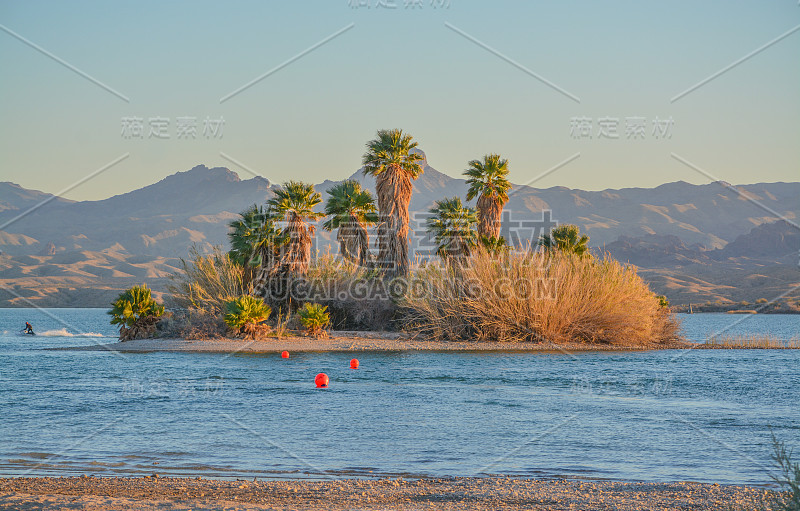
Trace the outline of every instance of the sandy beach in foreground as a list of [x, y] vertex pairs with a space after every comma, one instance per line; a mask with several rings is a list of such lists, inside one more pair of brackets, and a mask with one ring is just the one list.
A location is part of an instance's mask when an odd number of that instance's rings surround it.
[[182, 478], [163, 478], [150, 476], [137, 478], [53, 477], [0, 479], [0, 509], [33, 510], [69, 509], [74, 510], [291, 510], [471, 510], [551, 510], [574, 509], [619, 510], [679, 510], [752, 509], [770, 493], [763, 488], [686, 482], [654, 483], [496, 478], [459, 478], [410, 480], [399, 478], [372, 480], [351, 479], [320, 481], [228, 481]]
[[[507, 343], [483, 341], [438, 341], [410, 338], [402, 333], [378, 332], [335, 331], [329, 338], [321, 339], [293, 336], [281, 338], [269, 338], [261, 340], [223, 339], [195, 340], [173, 339], [143, 339], [107, 344], [51, 349], [85, 351], [110, 350], [122, 352], [143, 352], [166, 351], [178, 352], [261, 353], [279, 353], [284, 350], [291, 352], [423, 351], [534, 352], [554, 352], [635, 351], [654, 349], [643, 347], [630, 347], [602, 344], [585, 344], [581, 343], [561, 344], [526, 342]], [[656, 349], [681, 349], [696, 348], [700, 346], [690, 343], [675, 343], [670, 345], [661, 345]]]

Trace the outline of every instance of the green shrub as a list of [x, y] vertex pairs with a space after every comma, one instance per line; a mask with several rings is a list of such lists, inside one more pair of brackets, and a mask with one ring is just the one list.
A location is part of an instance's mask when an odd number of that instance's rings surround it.
[[327, 307], [316, 303], [306, 303], [298, 311], [299, 320], [306, 330], [307, 334], [314, 337], [325, 336], [324, 328], [328, 326], [330, 322], [330, 316], [327, 311]]
[[669, 308], [670, 304], [670, 303], [666, 297], [667, 296], [661, 295], [657, 295], [656, 297], [658, 301], [660, 307], [665, 308]]
[[779, 471], [779, 475], [772, 477], [774, 481], [780, 485], [782, 492], [776, 496], [767, 509], [779, 511], [800, 511], [800, 464], [791, 460], [792, 452], [787, 452], [784, 443], [778, 440], [773, 433], [772, 439], [773, 443], [773, 453], [772, 458], [776, 467]]
[[133, 339], [149, 337], [155, 333], [157, 323], [160, 317], [164, 315], [165, 309], [152, 298], [151, 291], [146, 285], [132, 287], [121, 294], [112, 304], [112, 309], [107, 313], [112, 316], [111, 325], [120, 325], [120, 340], [124, 341]]
[[510, 251], [510, 247], [504, 237], [501, 236], [497, 237], [489, 237], [481, 235], [480, 238], [480, 242], [484, 249], [492, 255], [499, 256], [507, 253]]
[[224, 317], [225, 323], [233, 330], [250, 338], [255, 339], [260, 326], [263, 330], [263, 323], [267, 321], [271, 313], [271, 308], [260, 299], [247, 295], [243, 295], [226, 303], [226, 313]]

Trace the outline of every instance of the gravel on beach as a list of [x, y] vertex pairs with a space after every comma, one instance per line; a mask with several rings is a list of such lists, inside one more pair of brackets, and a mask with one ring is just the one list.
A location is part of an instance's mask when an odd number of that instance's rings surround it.
[[8, 478], [0, 479], [0, 509], [31, 510], [69, 509], [88, 510], [212, 510], [388, 510], [565, 510], [671, 510], [754, 509], [772, 493], [764, 488], [687, 482], [663, 483], [519, 479], [500, 477], [480, 478], [410, 479], [397, 478], [324, 480], [278, 480], [236, 481], [193, 478], [170, 478], [154, 475], [145, 477], [103, 478], [90, 476], [74, 477]]

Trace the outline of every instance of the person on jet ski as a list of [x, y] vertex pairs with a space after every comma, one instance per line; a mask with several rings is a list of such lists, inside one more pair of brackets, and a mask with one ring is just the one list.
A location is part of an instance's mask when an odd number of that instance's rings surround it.
[[25, 324], [25, 328], [24, 333], [29, 334], [34, 334], [34, 332], [32, 326], [29, 322], [26, 322]]

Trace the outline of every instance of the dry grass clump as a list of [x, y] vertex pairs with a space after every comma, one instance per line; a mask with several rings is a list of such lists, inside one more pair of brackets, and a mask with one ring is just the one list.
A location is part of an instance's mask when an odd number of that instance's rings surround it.
[[726, 336], [722, 337], [718, 336], [709, 338], [705, 341], [705, 345], [722, 348], [741, 349], [800, 349], [800, 339], [796, 338], [787, 340], [767, 335], [751, 335], [747, 336]]
[[408, 291], [401, 304], [408, 322], [407, 328], [417, 334], [438, 339], [451, 340], [543, 341], [557, 343], [607, 343], [624, 346], [649, 346], [679, 340], [678, 323], [639, 276], [634, 267], [625, 266], [614, 260], [582, 257], [557, 252], [551, 255], [527, 252], [493, 256], [483, 250], [477, 250], [463, 267], [434, 262], [413, 272]]
[[391, 297], [387, 282], [383, 280], [377, 270], [365, 267], [326, 253], [313, 259], [297, 297], [299, 302], [315, 302], [328, 307], [331, 328], [337, 330], [386, 330], [392, 327], [397, 307]]
[[156, 336], [163, 338], [175, 338], [191, 340], [207, 340], [228, 338], [229, 329], [221, 316], [213, 315], [194, 309], [172, 311], [168, 316], [163, 318], [156, 326], [157, 331]]
[[171, 305], [178, 307], [168, 318], [161, 320], [157, 326], [157, 335], [166, 338], [179, 338], [197, 340], [219, 339], [230, 336], [230, 331], [223, 318], [228, 302], [251, 291], [252, 285], [244, 283], [244, 268], [233, 261], [220, 247], [215, 247], [210, 254], [201, 254], [195, 245], [190, 250], [190, 260], [181, 259], [182, 271], [171, 276], [167, 289], [171, 295]]
[[166, 289], [171, 293], [174, 304], [178, 307], [204, 312], [212, 316], [220, 316], [225, 313], [227, 302], [240, 296], [251, 294], [252, 286], [244, 282], [244, 268], [237, 264], [219, 247], [214, 247], [213, 252], [206, 255], [200, 254], [196, 247], [191, 247], [189, 261], [181, 259], [182, 271], [172, 276]]

